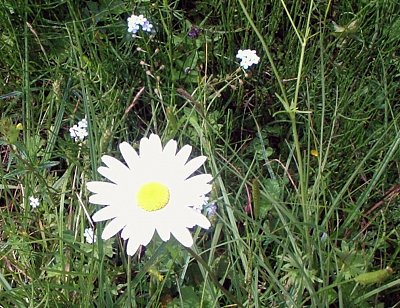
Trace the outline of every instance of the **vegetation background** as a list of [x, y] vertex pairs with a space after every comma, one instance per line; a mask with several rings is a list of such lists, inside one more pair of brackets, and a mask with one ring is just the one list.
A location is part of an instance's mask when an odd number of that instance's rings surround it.
[[[168, 1], [139, 1], [5, 0], [0, 2], [0, 114], [0, 305], [4, 307], [399, 307], [400, 301], [400, 198], [400, 91], [400, 4], [397, 0], [295, 1], [284, 0]], [[128, 259], [120, 237], [89, 244], [84, 240], [84, 230], [91, 225], [90, 216], [97, 208], [89, 203], [85, 182], [99, 178], [97, 171], [102, 153], [118, 156], [118, 142], [127, 141], [134, 145], [150, 132], [159, 133], [164, 142], [173, 137], [182, 145], [188, 143], [209, 158], [205, 170], [215, 177], [209, 203], [217, 206], [210, 231], [195, 230], [196, 246], [187, 250], [174, 241], [163, 243], [155, 238], [139, 255]], [[132, 13], [145, 15], [155, 27], [155, 34], [140, 33], [135, 39], [127, 32], [127, 19]], [[246, 71], [240, 68], [235, 56], [239, 49], [255, 49], [261, 62]], [[77, 143], [69, 136], [69, 128], [86, 116], [90, 136], [82, 143]], [[39, 197], [40, 205], [35, 209], [30, 207], [29, 196]], [[104, 224], [96, 224], [96, 235], [100, 235]]]

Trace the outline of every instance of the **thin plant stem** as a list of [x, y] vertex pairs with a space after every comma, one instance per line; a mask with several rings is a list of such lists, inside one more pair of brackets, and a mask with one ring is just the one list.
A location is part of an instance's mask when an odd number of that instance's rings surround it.
[[217, 278], [212, 271], [206, 262], [197, 254], [190, 248], [186, 248], [186, 249], [190, 254], [207, 272], [210, 278], [213, 282], [224, 294], [231, 302], [237, 305], [237, 307], [244, 307], [235, 296], [232, 295], [225, 287], [221, 285]]

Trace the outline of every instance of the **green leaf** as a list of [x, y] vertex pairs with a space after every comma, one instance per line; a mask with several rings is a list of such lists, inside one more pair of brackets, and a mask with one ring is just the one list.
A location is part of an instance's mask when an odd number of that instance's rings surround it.
[[386, 268], [386, 269], [369, 272], [361, 274], [355, 277], [355, 281], [363, 285], [370, 284], [379, 283], [384, 281], [392, 275], [393, 271], [393, 269], [389, 267]]

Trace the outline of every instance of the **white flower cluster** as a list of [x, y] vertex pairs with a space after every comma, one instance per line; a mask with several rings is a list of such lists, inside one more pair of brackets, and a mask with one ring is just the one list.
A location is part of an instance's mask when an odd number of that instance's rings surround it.
[[247, 68], [254, 64], [258, 64], [260, 59], [256, 54], [256, 51], [254, 50], [247, 49], [245, 50], [239, 50], [236, 56], [237, 58], [241, 59], [240, 66], [244, 68], [245, 69], [249, 69]]
[[70, 135], [75, 141], [75, 142], [82, 141], [83, 141], [86, 136], [88, 136], [88, 133], [87, 128], [88, 124], [86, 118], [80, 120], [77, 125], [75, 125], [69, 129]]
[[37, 198], [32, 196], [30, 197], [29, 198], [30, 206], [34, 209], [36, 209], [39, 205], [39, 198]]
[[84, 231], [84, 236], [87, 243], [92, 244], [96, 242], [96, 237], [94, 235], [94, 230], [91, 228], [86, 228]]
[[153, 25], [149, 22], [147, 18], [146, 18], [142, 15], [135, 15], [133, 14], [127, 19], [128, 23], [128, 32], [131, 32], [133, 37], [139, 31], [141, 26], [143, 31], [150, 32], [152, 31], [153, 27]]

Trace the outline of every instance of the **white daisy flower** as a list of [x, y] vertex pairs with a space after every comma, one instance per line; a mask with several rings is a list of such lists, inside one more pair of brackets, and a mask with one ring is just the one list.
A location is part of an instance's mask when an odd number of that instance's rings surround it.
[[210, 228], [210, 223], [207, 218], [194, 209], [204, 203], [204, 195], [210, 192], [212, 176], [208, 174], [201, 174], [190, 177], [206, 160], [206, 156], [200, 156], [188, 161], [192, 147], [186, 144], [178, 153], [176, 140], [170, 140], [163, 149], [159, 135], [151, 134], [149, 138], [142, 138], [140, 142], [139, 154], [125, 141], [118, 146], [127, 165], [110, 156], [104, 155], [101, 160], [107, 165], [98, 168], [98, 172], [112, 182], [89, 182], [86, 187], [95, 194], [89, 197], [89, 202], [105, 206], [93, 215], [93, 221], [111, 220], [105, 228], [102, 234], [102, 239], [107, 240], [121, 230], [122, 239], [128, 240], [127, 247], [127, 255], [134, 255], [140, 245], [146, 246], [153, 237], [155, 230], [163, 241], [168, 241], [171, 234], [186, 247], [192, 246], [193, 239], [188, 229], [197, 225], [205, 229]]
[[237, 58], [241, 59], [240, 66], [244, 68], [245, 69], [249, 69], [247, 68], [254, 64], [258, 64], [260, 59], [256, 54], [256, 51], [254, 50], [247, 49], [245, 50], [239, 50], [236, 56], [236, 58]]
[[39, 198], [37, 198], [32, 196], [30, 197], [29, 198], [30, 206], [34, 209], [36, 209], [39, 205]]
[[96, 242], [96, 237], [94, 235], [94, 230], [91, 228], [86, 228], [84, 231], [84, 236], [87, 243], [92, 244]]

